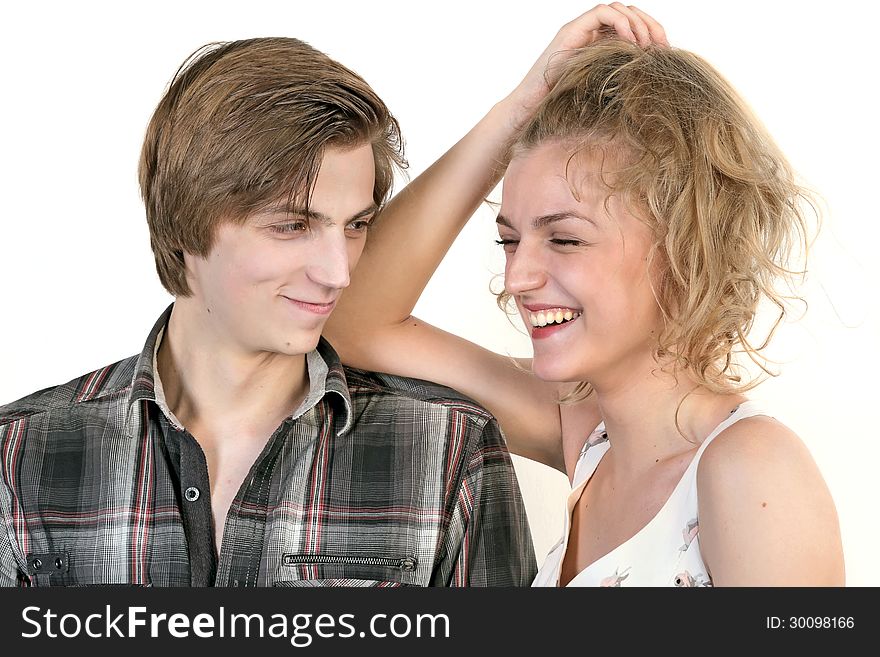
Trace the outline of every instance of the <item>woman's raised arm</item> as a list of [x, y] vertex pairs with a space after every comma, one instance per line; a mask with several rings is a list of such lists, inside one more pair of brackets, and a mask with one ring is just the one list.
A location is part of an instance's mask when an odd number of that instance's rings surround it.
[[513, 452], [564, 470], [556, 384], [540, 381], [528, 372], [528, 360], [520, 361], [525, 371], [516, 367], [507, 356], [497, 354], [427, 324], [410, 315], [430, 277], [462, 228], [504, 172], [509, 145], [555, 81], [554, 70], [567, 52], [588, 45], [609, 31], [644, 45], [667, 43], [661, 25], [635, 8], [615, 3], [597, 6], [564, 26], [514, 91], [497, 105], [466, 135], [426, 171], [410, 183], [388, 205], [371, 233], [349, 289], [344, 292], [324, 332], [346, 363], [365, 369], [431, 380], [455, 388], [487, 407], [498, 419]]

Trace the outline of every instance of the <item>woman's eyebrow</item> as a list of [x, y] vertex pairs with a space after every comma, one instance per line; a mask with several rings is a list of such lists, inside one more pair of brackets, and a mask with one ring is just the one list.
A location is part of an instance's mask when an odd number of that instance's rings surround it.
[[[562, 211], [543, 215], [536, 217], [532, 220], [532, 225], [533, 229], [539, 229], [556, 222], [573, 218], [588, 222], [596, 226], [596, 222], [591, 218], [572, 211]], [[512, 229], [513, 227], [507, 218], [500, 214], [496, 217], [496, 223]]]

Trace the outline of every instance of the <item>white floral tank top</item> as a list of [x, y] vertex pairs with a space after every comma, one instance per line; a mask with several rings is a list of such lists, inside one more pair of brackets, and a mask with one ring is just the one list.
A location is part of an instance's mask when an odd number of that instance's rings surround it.
[[[701, 455], [715, 437], [738, 420], [757, 415], [766, 415], [754, 401], [748, 401], [743, 403], [705, 439], [667, 501], [653, 518], [634, 536], [581, 571], [569, 582], [568, 586], [678, 586], [682, 587], [713, 586], [700, 553], [697, 490], [697, 470]], [[609, 447], [603, 423], [589, 436], [578, 459], [573, 480], [573, 489], [568, 499], [563, 536], [548, 554], [534, 581], [533, 586], [551, 587], [558, 586], [561, 568], [568, 541], [571, 513], [583, 490]]]

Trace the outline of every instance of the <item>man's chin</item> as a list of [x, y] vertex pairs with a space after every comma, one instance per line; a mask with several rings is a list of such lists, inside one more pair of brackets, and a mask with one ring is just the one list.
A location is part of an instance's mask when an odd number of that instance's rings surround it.
[[306, 336], [304, 335], [289, 339], [284, 339], [278, 342], [273, 350], [277, 353], [290, 356], [302, 355], [313, 351], [317, 346], [320, 339], [320, 333]]

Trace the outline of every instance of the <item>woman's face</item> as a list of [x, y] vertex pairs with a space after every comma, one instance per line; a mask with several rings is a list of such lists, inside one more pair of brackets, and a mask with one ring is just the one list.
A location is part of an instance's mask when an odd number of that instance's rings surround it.
[[[601, 155], [580, 153], [572, 159], [570, 149], [558, 143], [545, 143], [513, 159], [505, 175], [498, 229], [506, 254], [505, 288], [513, 297], [534, 346], [533, 372], [541, 379], [551, 381], [589, 381], [599, 388], [619, 385], [639, 371], [649, 371], [656, 367], [652, 355], [663, 320], [648, 275], [647, 259], [653, 238], [650, 229], [628, 211], [618, 196], [608, 197], [609, 189], [603, 184], [599, 166]], [[606, 158], [606, 181], [616, 160]]]

